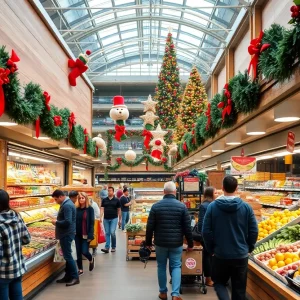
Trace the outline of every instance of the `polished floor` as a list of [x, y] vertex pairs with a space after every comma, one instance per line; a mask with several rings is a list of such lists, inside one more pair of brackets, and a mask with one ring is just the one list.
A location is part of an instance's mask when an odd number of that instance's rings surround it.
[[[156, 273], [156, 260], [150, 260], [145, 270], [144, 265], [138, 260], [126, 261], [126, 248], [125, 241], [126, 234], [118, 230], [117, 239], [117, 253], [102, 254], [99, 250], [96, 259], [96, 266], [93, 272], [89, 272], [87, 261], [84, 261], [85, 274], [80, 277], [81, 284], [71, 287], [67, 287], [63, 284], [57, 284], [54, 282], [49, 285], [36, 296], [33, 300], [99, 300], [104, 300], [108, 299], [117, 300], [154, 300], [158, 299], [158, 289]], [[213, 288], [209, 287], [206, 295], [199, 293], [199, 289], [192, 287], [183, 288], [182, 298], [185, 300], [198, 300], [200, 299], [213, 300], [217, 299], [216, 295]], [[170, 293], [168, 299], [171, 299]]]

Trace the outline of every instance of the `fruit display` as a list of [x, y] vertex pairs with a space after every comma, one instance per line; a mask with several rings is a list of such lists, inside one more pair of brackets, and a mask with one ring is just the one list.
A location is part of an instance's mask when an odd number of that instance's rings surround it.
[[45, 222], [37, 222], [33, 223], [28, 226], [30, 228], [38, 228], [53, 229], [54, 231], [55, 227], [51, 222], [43, 221]]
[[[288, 240], [273, 238], [266, 242], [261, 244], [262, 245], [257, 246], [253, 252], [252, 251], [253, 255], [256, 255], [261, 253], [267, 251], [277, 248], [280, 246], [286, 245], [292, 243], [292, 241]], [[280, 250], [282, 250], [281, 248]]]
[[31, 243], [22, 247], [22, 253], [26, 260], [48, 249], [56, 244], [56, 241], [52, 241], [40, 239], [32, 238]]
[[50, 229], [35, 227], [34, 228], [30, 227], [29, 226], [28, 230], [30, 233], [32, 237], [38, 237], [46, 239], [55, 239], [55, 231]]
[[275, 211], [268, 219], [261, 222], [258, 225], [259, 230], [258, 241], [263, 239], [267, 237], [268, 236], [292, 221], [296, 220], [300, 215], [300, 209], [293, 211], [286, 210], [282, 211]]

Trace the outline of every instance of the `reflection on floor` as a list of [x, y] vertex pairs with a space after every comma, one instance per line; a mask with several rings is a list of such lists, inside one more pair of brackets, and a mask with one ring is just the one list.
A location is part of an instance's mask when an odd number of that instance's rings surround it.
[[[80, 278], [81, 284], [71, 287], [67, 287], [63, 284], [52, 283], [39, 293], [33, 300], [106, 300], [110, 299], [115, 300], [150, 300], [158, 299], [158, 288], [156, 272], [156, 260], [150, 260], [145, 270], [144, 265], [138, 260], [126, 261], [126, 253], [125, 240], [126, 234], [118, 230], [117, 237], [117, 253], [102, 254], [99, 247], [96, 259], [96, 266], [93, 272], [88, 272], [88, 263], [84, 260], [84, 274]], [[218, 299], [213, 289], [209, 286], [207, 295], [200, 294], [196, 287], [187, 287], [183, 289], [182, 299], [187, 300], [199, 300], [197, 299], [213, 300]], [[170, 292], [168, 299], [171, 299]]]

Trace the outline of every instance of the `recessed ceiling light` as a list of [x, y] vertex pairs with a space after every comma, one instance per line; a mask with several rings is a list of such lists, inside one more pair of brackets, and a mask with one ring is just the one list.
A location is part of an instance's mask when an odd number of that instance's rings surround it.
[[290, 155], [294, 154], [287, 151], [282, 151], [284, 152], [275, 153], [274, 156], [279, 157], [289, 155]]
[[59, 149], [64, 150], [72, 150], [73, 148], [69, 146], [61, 146], [63, 147], [59, 147]]
[[262, 131], [255, 131], [251, 132], [247, 132], [247, 135], [253, 136], [257, 136], [266, 134], [266, 132]]
[[79, 154], [80, 156], [85, 157], [88, 155], [86, 154]]
[[225, 144], [230, 145], [240, 145], [243, 143], [239, 142], [228, 142]]
[[211, 157], [211, 155], [202, 155], [203, 158], [207, 158]]
[[298, 117], [294, 117], [290, 116], [292, 117], [279, 117], [274, 119], [275, 122], [291, 122], [300, 120], [300, 118]]
[[45, 136], [40, 136], [39, 138], [35, 137], [33, 137], [34, 139], [41, 140], [50, 140], [50, 138]]
[[0, 126], [15, 126], [19, 124], [12, 122], [0, 122]]
[[216, 149], [211, 151], [215, 153], [220, 153], [226, 151], [224, 150], [219, 149], [219, 150]]
[[273, 155], [267, 155], [263, 156], [257, 157], [257, 161], [261, 160], [265, 160], [270, 159], [274, 157]]
[[100, 159], [93, 159], [92, 161], [96, 162], [100, 162], [102, 160]]

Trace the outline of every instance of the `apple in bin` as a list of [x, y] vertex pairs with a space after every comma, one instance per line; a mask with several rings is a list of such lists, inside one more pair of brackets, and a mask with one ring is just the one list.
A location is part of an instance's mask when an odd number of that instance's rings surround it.
[[297, 270], [298, 266], [296, 264], [292, 266], [293, 271], [294, 270]]

